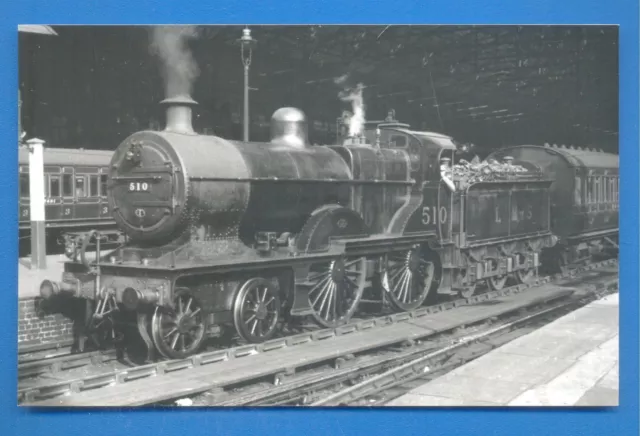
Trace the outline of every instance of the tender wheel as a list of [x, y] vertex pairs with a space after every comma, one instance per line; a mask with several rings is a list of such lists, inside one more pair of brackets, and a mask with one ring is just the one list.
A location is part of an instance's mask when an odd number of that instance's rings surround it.
[[278, 290], [273, 284], [262, 278], [253, 278], [244, 283], [237, 293], [234, 303], [233, 315], [234, 317], [234, 325], [240, 337], [249, 342], [253, 343], [257, 343], [265, 341], [271, 338], [278, 329], [278, 324], [281, 314], [281, 305]]
[[310, 304], [314, 311], [312, 316], [319, 325], [325, 327], [334, 327], [347, 322], [356, 310], [363, 293], [366, 275], [366, 261], [365, 257], [353, 258], [346, 258], [342, 257], [328, 263], [316, 264], [311, 267], [307, 281], [311, 287], [309, 294]]
[[[495, 290], [499, 290], [503, 289], [508, 279], [508, 275], [505, 275], [498, 276], [492, 276], [487, 279], [487, 283], [490, 289]], [[498, 264], [498, 260], [492, 259], [492, 267], [497, 269]]]
[[413, 310], [421, 306], [427, 297], [433, 281], [434, 273], [434, 263], [426, 260], [419, 245], [406, 252], [400, 253], [394, 253], [387, 256], [386, 265], [386, 270], [382, 278], [382, 287], [386, 290], [391, 304], [395, 309], [403, 311]]
[[[525, 269], [515, 270], [515, 275], [517, 282], [521, 284], [525, 284], [530, 282], [534, 279], [535, 275], [535, 268], [529, 268]], [[525, 259], [525, 255], [521, 253], [518, 253], [518, 264], [522, 263]]]
[[174, 298], [174, 309], [169, 309], [157, 306], [151, 323], [152, 337], [156, 347], [161, 354], [168, 358], [184, 358], [196, 352], [204, 341], [206, 326], [201, 303], [186, 290], [178, 290]]

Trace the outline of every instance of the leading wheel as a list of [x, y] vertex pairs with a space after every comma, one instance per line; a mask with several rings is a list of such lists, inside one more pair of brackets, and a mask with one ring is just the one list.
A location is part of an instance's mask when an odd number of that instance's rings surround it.
[[387, 292], [391, 304], [396, 310], [405, 311], [413, 310], [421, 306], [427, 297], [433, 280], [434, 272], [434, 266], [433, 262], [427, 262], [420, 246], [417, 246], [405, 252], [391, 254], [387, 256], [386, 265], [386, 270], [382, 278], [382, 286]]
[[152, 338], [157, 349], [164, 357], [175, 359], [184, 358], [198, 351], [205, 338], [205, 316], [202, 311], [202, 304], [186, 290], [182, 289], [175, 292], [173, 310], [162, 307], [157, 307], [151, 322]]
[[351, 258], [341, 257], [327, 263], [315, 264], [311, 266], [307, 281], [311, 287], [309, 294], [310, 304], [314, 312], [312, 316], [316, 323], [324, 327], [334, 327], [348, 322], [355, 311], [362, 297], [366, 276], [366, 261], [365, 257]]
[[240, 337], [249, 342], [254, 343], [258, 343], [263, 342], [271, 338], [277, 330], [281, 306], [278, 290], [272, 283], [262, 278], [253, 278], [244, 283], [237, 293], [234, 303], [233, 315], [234, 317], [234, 325]]

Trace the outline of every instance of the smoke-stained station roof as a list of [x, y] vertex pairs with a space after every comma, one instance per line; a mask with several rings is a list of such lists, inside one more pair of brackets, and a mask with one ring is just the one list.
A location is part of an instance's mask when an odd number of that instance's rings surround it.
[[[617, 152], [618, 116], [618, 27], [585, 26], [251, 26], [252, 36], [259, 41], [252, 55], [250, 75], [252, 119], [267, 117], [280, 106], [298, 106], [306, 112], [310, 120], [333, 122], [348, 106], [337, 97], [342, 88], [334, 80], [347, 74], [351, 86], [363, 83], [367, 119], [382, 119], [392, 107], [400, 120], [411, 124], [414, 129], [439, 131], [464, 142], [475, 142], [487, 147], [523, 143], [551, 143], [593, 146]], [[99, 64], [104, 71], [92, 73], [133, 78], [136, 87], [155, 94], [127, 102], [129, 91], [122, 89], [121, 107], [152, 105], [163, 95], [158, 66], [149, 50], [147, 31], [144, 27], [74, 28], [55, 27], [64, 48], [91, 43], [87, 60]], [[204, 109], [226, 99], [236, 113], [242, 110], [242, 66], [237, 41], [243, 28], [237, 25], [200, 28], [199, 37], [191, 45], [200, 70], [193, 96]], [[113, 99], [115, 95], [112, 90], [103, 96]]]

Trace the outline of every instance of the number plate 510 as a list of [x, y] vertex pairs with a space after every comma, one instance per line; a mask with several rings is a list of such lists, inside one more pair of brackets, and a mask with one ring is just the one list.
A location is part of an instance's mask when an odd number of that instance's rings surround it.
[[128, 191], [131, 192], [148, 192], [150, 187], [149, 183], [145, 182], [131, 182], [128, 187]]

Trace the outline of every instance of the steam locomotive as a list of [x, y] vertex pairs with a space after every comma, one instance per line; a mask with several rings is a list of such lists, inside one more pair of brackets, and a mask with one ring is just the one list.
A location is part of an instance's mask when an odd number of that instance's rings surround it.
[[[617, 184], [608, 183], [607, 198], [595, 193], [595, 200], [612, 201], [604, 208], [588, 202], [576, 204], [578, 196], [566, 182], [580, 176], [596, 177], [604, 167], [587, 167], [593, 161], [570, 159], [577, 151], [528, 146], [500, 151], [494, 157], [520, 165], [525, 170], [503, 180], [478, 182], [462, 188], [443, 177], [442, 167], [453, 163], [456, 147], [450, 137], [435, 133], [414, 131], [407, 125], [391, 119], [333, 146], [309, 146], [305, 115], [295, 108], [280, 108], [271, 118], [272, 140], [268, 143], [243, 142], [196, 134], [190, 125], [193, 102], [189, 97], [167, 98], [167, 125], [164, 131], [138, 131], [122, 142], [113, 155], [109, 172], [109, 206], [119, 229], [128, 235], [128, 242], [117, 249], [90, 261], [86, 253], [96, 231], [84, 237], [78, 260], [66, 263], [62, 281], [44, 280], [39, 291], [43, 298], [61, 297], [85, 299], [92, 313], [89, 331], [95, 333], [99, 324], [117, 328], [121, 315], [135, 316], [138, 334], [146, 344], [150, 360], [156, 350], [168, 359], [193, 355], [220, 326], [253, 343], [269, 340], [291, 317], [309, 317], [321, 326], [332, 327], [347, 322], [357, 310], [365, 291], [396, 311], [412, 310], [424, 304], [429, 296], [448, 295], [472, 296], [480, 283], [500, 290], [510, 277], [524, 283], [534, 278], [542, 261], [560, 266], [570, 248], [585, 242], [593, 252], [597, 242], [617, 237]], [[617, 157], [600, 153], [606, 169], [607, 180], [617, 180]], [[565, 221], [570, 210], [572, 221]]]

